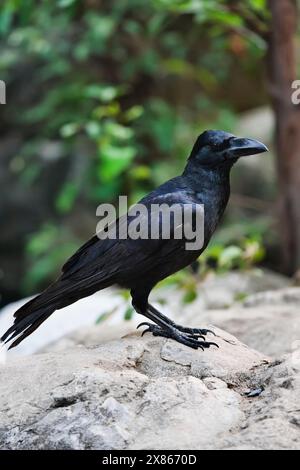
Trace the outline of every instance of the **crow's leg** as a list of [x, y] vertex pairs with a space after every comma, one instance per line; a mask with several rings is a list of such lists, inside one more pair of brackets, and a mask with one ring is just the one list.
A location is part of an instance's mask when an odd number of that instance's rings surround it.
[[150, 289], [146, 291], [134, 290], [131, 291], [132, 301], [132, 305], [136, 312], [145, 316], [152, 321], [162, 328], [166, 328], [170, 327], [170, 321], [166, 316], [159, 315], [155, 312], [151, 312], [149, 308], [148, 299]]
[[213, 334], [215, 337], [215, 333], [211, 330], [207, 329], [194, 328], [181, 326], [182, 325], [177, 324], [164, 315], [156, 309], [151, 305], [149, 303], [148, 307], [152, 313], [153, 313], [159, 317], [178, 330], [189, 335], [190, 335], [204, 338], [209, 333]]
[[161, 336], [173, 339], [180, 343], [195, 349], [201, 348], [202, 349], [207, 348], [213, 345], [217, 346], [217, 344], [198, 340], [202, 337], [198, 333], [192, 334], [188, 334], [177, 329], [176, 325], [167, 318], [151, 307], [151, 310], [148, 301], [148, 297], [132, 295], [133, 299], [133, 306], [137, 312], [145, 316], [156, 324], [155, 325], [148, 323], [143, 323], [138, 326], [139, 327], [143, 325], [148, 327], [146, 332], [152, 332], [156, 336]]

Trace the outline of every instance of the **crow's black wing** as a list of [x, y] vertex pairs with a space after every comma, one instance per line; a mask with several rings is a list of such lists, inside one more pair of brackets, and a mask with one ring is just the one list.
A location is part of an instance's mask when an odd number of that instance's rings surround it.
[[[115, 233], [119, 234], [120, 232], [127, 233], [128, 224], [132, 222], [135, 217], [127, 214], [118, 219], [115, 224], [111, 224], [105, 233], [106, 238], [104, 238], [103, 233], [94, 236], [77, 251], [63, 266], [61, 279], [73, 279], [75, 283], [87, 280], [89, 283], [93, 279], [99, 281], [109, 278], [122, 270], [128, 272], [128, 268], [135, 269], [142, 269], [143, 263], [148, 264], [156, 264], [157, 260], [153, 258], [154, 254], [161, 251], [159, 258], [161, 260], [163, 256], [173, 252], [182, 244], [182, 240], [148, 239], [137, 240], [113, 238]], [[181, 190], [160, 194], [154, 193], [141, 201], [150, 213], [152, 204], [162, 205], [161, 204], [171, 205], [175, 203], [181, 205], [193, 202], [191, 194]], [[150, 236], [151, 230], [151, 218], [145, 218], [144, 214], [140, 214], [139, 219], [140, 223], [148, 226]], [[170, 238], [172, 238], [175, 227], [171, 226]]]

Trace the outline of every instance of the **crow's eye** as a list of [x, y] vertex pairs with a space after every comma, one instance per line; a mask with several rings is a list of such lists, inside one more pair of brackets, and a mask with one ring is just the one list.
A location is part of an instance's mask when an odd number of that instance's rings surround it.
[[221, 151], [226, 149], [227, 148], [228, 148], [230, 142], [233, 137], [231, 137], [226, 139], [221, 142], [215, 142], [211, 144], [212, 149], [215, 151]]
[[224, 142], [218, 143], [215, 142], [211, 144], [211, 148], [215, 151], [218, 151], [223, 150], [224, 146]]
[[229, 137], [229, 138], [225, 140], [225, 143], [226, 147], [229, 147], [230, 142], [234, 139], [233, 135], [232, 137]]

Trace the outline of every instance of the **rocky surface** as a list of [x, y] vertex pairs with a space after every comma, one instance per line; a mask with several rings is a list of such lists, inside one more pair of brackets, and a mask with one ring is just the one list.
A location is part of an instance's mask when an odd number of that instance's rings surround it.
[[252, 295], [247, 297], [243, 304], [236, 304], [231, 308], [224, 310], [215, 310], [199, 312], [196, 305], [190, 304], [184, 323], [194, 325], [208, 322], [213, 323], [224, 329], [237, 337], [251, 347], [261, 352], [276, 358], [280, 357], [284, 354], [293, 353], [300, 339], [300, 288], [287, 288], [281, 290], [264, 292]]
[[[300, 449], [300, 322], [299, 318], [300, 288], [286, 288], [272, 292], [256, 293], [230, 308], [215, 310], [201, 310], [197, 301], [185, 306], [180, 318], [181, 323], [206, 327], [213, 325], [219, 347], [203, 351], [196, 351], [168, 340], [134, 332], [136, 319], [113, 326], [106, 322], [79, 330], [43, 348], [43, 353], [27, 357], [11, 358], [0, 366], [0, 448], [7, 449], [251, 449]], [[163, 307], [165, 311], [171, 308], [169, 304]]]
[[[0, 448], [5, 449], [282, 449], [300, 449], [300, 416], [299, 405], [300, 383], [300, 355], [290, 355], [280, 360], [275, 361], [251, 349], [224, 331], [215, 328], [219, 349], [213, 348], [203, 352], [189, 349], [170, 340], [132, 334], [122, 339], [87, 348], [80, 346], [61, 352], [53, 352], [11, 360], [0, 369]], [[259, 396], [249, 397], [245, 394], [258, 389], [263, 390]]]
[[204, 352], [192, 350], [168, 340], [148, 336], [143, 338], [135, 334], [122, 339], [92, 348], [79, 347], [60, 353], [49, 353], [11, 361], [0, 369], [1, 408], [0, 413], [0, 447], [6, 449], [42, 448], [53, 449], [74, 449], [195, 448], [227, 447], [225, 436], [237, 431], [247, 420], [248, 399], [242, 394], [255, 385], [261, 372], [267, 373], [269, 359], [245, 346], [233, 337], [220, 330], [216, 330], [220, 350], [215, 348]]

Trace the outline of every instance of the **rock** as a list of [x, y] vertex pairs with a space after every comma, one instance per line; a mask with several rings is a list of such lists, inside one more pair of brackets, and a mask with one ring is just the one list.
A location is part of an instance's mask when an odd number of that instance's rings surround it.
[[[193, 350], [188, 348], [182, 350], [181, 345], [173, 341], [169, 341], [162, 347], [161, 356], [164, 360], [181, 365], [191, 367], [192, 374], [201, 379], [211, 377], [223, 380], [227, 383], [238, 385], [242, 385], [245, 379], [244, 375], [254, 367], [253, 361], [257, 364], [262, 361], [262, 356], [253, 350], [249, 356], [249, 348], [245, 345], [241, 343], [233, 336], [215, 327], [211, 326], [216, 336], [212, 339], [220, 346], [221, 354], [219, 349], [215, 348], [210, 349], [210, 354], [206, 354], [202, 356], [200, 361], [193, 362], [194, 357]], [[237, 345], [239, 350], [238, 354], [236, 349]]]
[[[100, 341], [117, 338], [135, 328], [141, 317], [134, 314], [132, 323], [123, 321], [125, 312], [130, 304], [116, 289], [111, 288], [104, 290], [56, 312], [16, 349], [9, 352], [10, 356], [28, 355], [40, 350], [45, 350], [46, 346], [60, 340], [59, 348], [68, 347], [73, 344], [96, 344]], [[291, 284], [288, 279], [280, 275], [267, 271], [254, 270], [245, 272], [230, 272], [220, 275], [211, 275], [203, 282], [199, 282], [197, 288], [198, 296], [192, 304], [183, 304], [184, 291], [176, 286], [157, 288], [151, 294], [151, 300], [160, 303], [163, 299], [163, 306], [159, 305], [167, 314], [181, 322], [186, 318], [191, 317], [190, 312], [196, 312], [195, 321], [203, 322], [202, 311], [230, 308], [239, 299], [266, 290], [277, 290]], [[4, 332], [13, 322], [13, 313], [29, 299], [24, 300], [8, 305], [0, 312], [0, 333]], [[98, 329], [94, 329], [97, 320], [102, 315], [106, 315], [108, 319], [101, 323]]]
[[[7, 357], [0, 351], [0, 448], [5, 449], [241, 449], [300, 449], [300, 420], [299, 405], [300, 383], [300, 288], [293, 287], [250, 295], [242, 302], [221, 310], [201, 309], [203, 298], [186, 305], [174, 302], [174, 295], [165, 296], [168, 301], [162, 310], [187, 325], [212, 328], [217, 336], [207, 338], [217, 342], [220, 347], [202, 351], [192, 350], [173, 341], [146, 335], [142, 338], [139, 333], [131, 333], [140, 319], [136, 316], [129, 322], [120, 322], [120, 317], [112, 315], [111, 319], [97, 325], [81, 327], [68, 335], [42, 348], [43, 354], [19, 358]], [[257, 396], [247, 396], [248, 391], [262, 390]], [[77, 321], [81, 321], [79, 309], [88, 304], [79, 302]]]
[[245, 307], [259, 307], [267, 305], [289, 304], [296, 305], [300, 306], [300, 288], [292, 287], [286, 289], [282, 289], [278, 291], [268, 291], [262, 292], [249, 296], [243, 303]]
[[[193, 304], [190, 305], [188, 314], [184, 316], [184, 324], [193, 326], [212, 323], [228, 331], [252, 348], [257, 350], [274, 358], [281, 357], [283, 354], [292, 353], [297, 342], [300, 341], [300, 321], [298, 297], [298, 293], [289, 293], [289, 301], [283, 303], [283, 299], [287, 299], [285, 289], [283, 293], [279, 291], [261, 298], [264, 303], [268, 297], [270, 300], [270, 304], [264, 304], [251, 307], [236, 306], [226, 310], [213, 310], [200, 312]], [[271, 301], [273, 294], [277, 300], [276, 304]], [[251, 297], [248, 305], [252, 304]], [[255, 302], [259, 299], [255, 296]]]
[[185, 309], [180, 321], [186, 325], [201, 327], [204, 324], [212, 323], [229, 332], [251, 347], [263, 353], [276, 358], [280, 357], [284, 354], [293, 352], [295, 348], [295, 344], [300, 340], [300, 317], [299, 313], [300, 295], [300, 288], [294, 287], [273, 291], [269, 291], [260, 293], [247, 297], [243, 304], [237, 303], [228, 309], [210, 310], [204, 310], [199, 307], [197, 302], [192, 303]]
[[254, 270], [242, 272], [233, 271], [225, 274], [213, 275], [206, 280], [203, 284], [199, 286], [199, 296], [203, 295], [205, 302], [205, 309], [212, 309], [228, 308], [232, 306], [237, 299], [250, 296], [256, 293], [260, 293], [266, 291], [272, 291], [286, 287], [291, 283], [288, 279], [278, 274], [265, 270]]
[[248, 404], [244, 409], [245, 414], [247, 417], [241, 430], [228, 438], [225, 445], [227, 449], [236, 450], [241, 448], [270, 450], [277, 449], [289, 450], [294, 449], [300, 450], [300, 413], [299, 406], [300, 384], [300, 348], [297, 355], [292, 354], [288, 356], [281, 362], [272, 364], [261, 376], [259, 380], [265, 385], [265, 390], [262, 394], [259, 399], [249, 399]]
[[[10, 360], [0, 369], [0, 448], [5, 449], [204, 449], [234, 447], [248, 442], [246, 438], [240, 439], [246, 425], [261, 428], [250, 412], [255, 404], [244, 397], [244, 392], [257, 385], [257, 381], [267, 380], [272, 386], [265, 396], [256, 400], [266, 400], [265, 419], [269, 422], [266, 409], [273, 410], [275, 399], [280, 407], [282, 398], [277, 391], [278, 380], [283, 381], [281, 364], [275, 375], [270, 370], [268, 357], [254, 351], [223, 331], [216, 329], [219, 347], [203, 351], [196, 351], [168, 340], [147, 335], [142, 338], [137, 334], [89, 348], [79, 346], [62, 352], [48, 353]], [[295, 427], [294, 437], [299, 429], [290, 423], [292, 417], [287, 410], [280, 424]], [[267, 443], [270, 448], [276, 442], [275, 438]], [[287, 378], [294, 383], [293, 371]], [[291, 401], [296, 400], [290, 387]]]
[[38, 352], [57, 352], [72, 348], [78, 345], [90, 347], [91, 346], [97, 346], [102, 343], [121, 338], [126, 335], [135, 331], [136, 327], [136, 321], [123, 321], [118, 324], [114, 325], [107, 324], [107, 323], [81, 328], [62, 338], [47, 345], [39, 350]]

